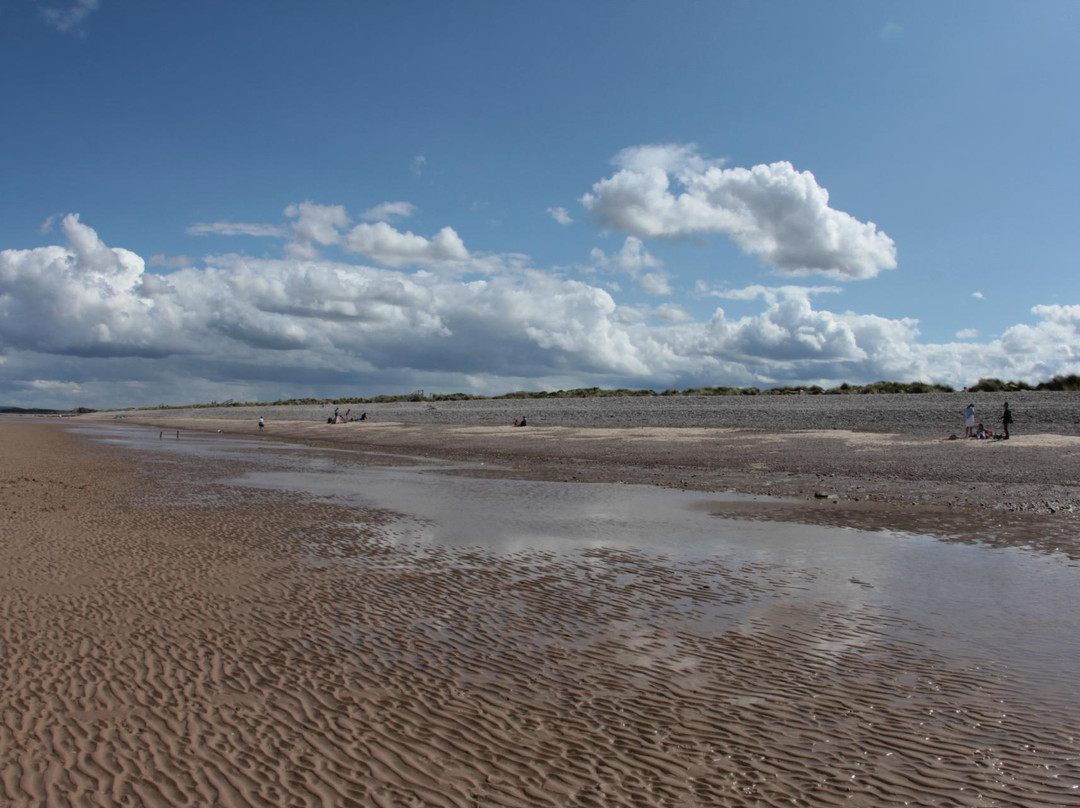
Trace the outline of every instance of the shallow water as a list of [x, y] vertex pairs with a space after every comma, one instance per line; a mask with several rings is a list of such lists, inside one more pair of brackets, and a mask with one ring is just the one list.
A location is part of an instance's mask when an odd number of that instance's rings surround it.
[[[505, 758], [545, 772], [555, 761], [591, 785], [604, 779], [591, 761], [616, 761], [635, 777], [652, 777], [661, 758], [676, 771], [670, 804], [749, 804], [715, 799], [717, 794], [761, 795], [765, 804], [1066, 805], [1080, 790], [1080, 687], [1080, 566], [1063, 556], [956, 543], [927, 536], [718, 517], [721, 503], [744, 497], [639, 486], [525, 481], [469, 476], [470, 468], [435, 460], [398, 458], [182, 432], [179, 439], [140, 427], [110, 426], [84, 432], [169, 468], [164, 480], [190, 480], [194, 502], [228, 503], [316, 501], [355, 508], [357, 531], [283, 532], [302, 572], [291, 584], [302, 614], [327, 612], [357, 668], [384, 661], [393, 680], [425, 704], [404, 747], [395, 724], [378, 742], [401, 753], [441, 721], [458, 733], [477, 733], [481, 767]], [[520, 726], [492, 746], [489, 730], [512, 725], [504, 715], [461, 722], [456, 708], [445, 710], [445, 691], [417, 685], [436, 670], [463, 694], [482, 692], [520, 712]], [[626, 776], [611, 804], [647, 804], [655, 794]], [[288, 631], [271, 639], [292, 652]], [[453, 760], [473, 773], [473, 756]], [[377, 664], [370, 682], [385, 681]]]
[[[784, 568], [789, 585], [772, 585], [785, 610], [812, 609], [820, 603], [902, 617], [903, 631], [916, 633], [918, 641], [954, 654], [961, 652], [1028, 672], [1033, 679], [1073, 689], [1073, 674], [1080, 664], [1080, 565], [1062, 556], [949, 542], [922, 535], [779, 522], [738, 520], [713, 514], [720, 502], [756, 499], [745, 495], [678, 491], [638, 485], [544, 482], [469, 477], [467, 467], [421, 457], [406, 466], [379, 465], [381, 454], [308, 447], [204, 434], [165, 432], [124, 424], [79, 430], [97, 439], [166, 458], [175, 455], [243, 462], [249, 470], [238, 476], [224, 476], [218, 483], [233, 487], [297, 492], [339, 504], [397, 512], [401, 517], [383, 529], [386, 541], [401, 546], [433, 546], [480, 550], [504, 556], [535, 551], [577, 555], [587, 551], [628, 551], [673, 564], [706, 560], [721, 561], [728, 567]], [[760, 619], [761, 609], [740, 609], [740, 619]]]

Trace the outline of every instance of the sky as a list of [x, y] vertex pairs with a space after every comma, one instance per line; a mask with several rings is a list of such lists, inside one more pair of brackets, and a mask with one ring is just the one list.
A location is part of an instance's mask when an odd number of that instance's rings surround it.
[[518, 390], [804, 385], [923, 380], [962, 388], [986, 377], [1036, 382], [1080, 370], [1080, 286], [1077, 282], [1080, 2], [1056, 2], [703, 2], [286, 2], [282, 0], [0, 0], [0, 405], [67, 408], [371, 396], [413, 392], [493, 395]]

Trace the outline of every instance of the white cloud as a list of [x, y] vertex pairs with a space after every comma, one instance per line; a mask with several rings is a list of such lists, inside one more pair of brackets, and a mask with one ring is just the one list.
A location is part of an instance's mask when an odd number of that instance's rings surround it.
[[[319, 204], [307, 201], [288, 205], [282, 213], [293, 220], [290, 227], [267, 224], [255, 224], [224, 221], [194, 224], [187, 229], [189, 235], [240, 235], [291, 238], [283, 247], [287, 257], [309, 261], [320, 258], [319, 247], [339, 247], [347, 253], [363, 255], [385, 266], [400, 267], [409, 265], [432, 266], [473, 261], [472, 269], [479, 272], [491, 271], [502, 265], [498, 260], [471, 256], [458, 234], [451, 227], [444, 227], [430, 239], [407, 231], [403, 233], [384, 221], [362, 222], [348, 230], [351, 220], [344, 206]], [[393, 215], [407, 215], [416, 209], [408, 202], [389, 202], [370, 209], [363, 216], [376, 215], [383, 218]]]
[[974, 339], [979, 337], [979, 330], [970, 328], [968, 329], [963, 329], [959, 331], [955, 335], [957, 339], [965, 340]]
[[285, 237], [288, 232], [286, 228], [279, 226], [264, 224], [219, 221], [210, 223], [196, 223], [189, 226], [186, 230], [186, 234], [198, 236], [209, 235], [271, 237]]
[[672, 303], [664, 303], [652, 310], [652, 316], [660, 320], [671, 323], [684, 323], [691, 322], [695, 319], [679, 305]]
[[677, 238], [713, 233], [727, 234], [741, 248], [782, 273], [797, 275], [816, 273], [842, 279], [868, 278], [897, 265], [894, 242], [871, 222], [864, 223], [829, 206], [829, 196], [810, 172], [798, 172], [788, 161], [730, 170], [700, 156], [694, 146], [662, 145], [625, 150], [615, 159], [620, 171], [598, 182], [580, 200], [605, 228], [624, 231], [639, 237]]
[[397, 201], [395, 202], [384, 202], [369, 209], [361, 214], [361, 218], [368, 221], [388, 221], [398, 218], [407, 218], [413, 216], [417, 210], [416, 206], [406, 201]]
[[327, 395], [343, 390], [397, 392], [415, 388], [493, 392], [526, 386], [695, 386], [708, 379], [763, 386], [811, 381], [927, 380], [962, 386], [983, 375], [1035, 381], [1060, 373], [1080, 373], [1080, 306], [1034, 306], [1031, 324], [1017, 324], [989, 342], [920, 343], [917, 320], [817, 309], [812, 301], [836, 287], [756, 286], [706, 293], [758, 309], [736, 318], [719, 308], [703, 322], [672, 301], [653, 308], [618, 305], [609, 292], [588, 283], [533, 269], [522, 256], [471, 256], [450, 228], [430, 239], [399, 232], [384, 223], [359, 225], [341, 236], [388, 263], [457, 260], [487, 269], [488, 277], [424, 270], [410, 272], [308, 257], [256, 258], [235, 254], [212, 256], [164, 275], [149, 273], [140, 255], [107, 245], [78, 216], [68, 215], [59, 223], [66, 245], [0, 252], [0, 400], [17, 405], [84, 406]]
[[699, 174], [711, 168], [723, 166], [724, 161], [704, 158], [695, 143], [677, 144], [672, 143], [644, 145], [625, 148], [618, 153], [612, 161], [616, 167], [637, 173], [647, 173], [653, 170], [679, 175], [688, 175]]
[[77, 0], [73, 3], [62, 8], [48, 7], [42, 9], [42, 14], [47, 22], [61, 32], [81, 32], [83, 24], [92, 12], [99, 9], [99, 0]]
[[321, 205], [311, 202], [303, 202], [298, 204], [291, 204], [285, 208], [284, 215], [296, 220], [292, 225], [296, 238], [302, 244], [336, 245], [341, 242], [341, 231], [351, 223], [343, 205]]
[[807, 294], [782, 292], [770, 296], [765, 311], [760, 314], [731, 321], [719, 308], [710, 323], [710, 331], [727, 354], [749, 363], [767, 362], [774, 363], [804, 362], [808, 365], [823, 363], [851, 363], [858, 365], [885, 355], [897, 345], [910, 344], [917, 334], [916, 323], [910, 320], [887, 320], [883, 318], [814, 310]]
[[360, 223], [344, 236], [343, 246], [347, 252], [362, 254], [386, 266], [399, 267], [413, 264], [430, 265], [446, 262], [468, 260], [469, 254], [457, 233], [451, 227], [445, 227], [430, 239], [408, 232], [402, 233], [384, 222], [378, 222], [374, 224]]
[[645, 269], [661, 267], [662, 263], [649, 253], [640, 239], [630, 236], [625, 241], [619, 252], [612, 257], [614, 266], [628, 272], [635, 273]]
[[574, 221], [565, 207], [550, 207], [545, 210], [556, 222], [562, 225], [569, 225]]
[[60, 222], [69, 247], [47, 247], [34, 250], [0, 252], [0, 346], [71, 355], [136, 355], [156, 352], [157, 334], [149, 317], [155, 302], [139, 292], [144, 269], [143, 259], [127, 250], [107, 248], [93, 230], [80, 222], [78, 215], [68, 215]]
[[422, 175], [426, 165], [427, 159], [424, 155], [416, 155], [411, 162], [410, 171], [414, 177], [418, 178]]
[[979, 291], [975, 291], [972, 293], [972, 297], [973, 297], [980, 300], [984, 298], [983, 292]]
[[596, 267], [627, 273], [637, 280], [640, 288], [648, 294], [657, 295], [668, 295], [672, 293], [669, 274], [662, 272], [643, 272], [648, 269], [656, 269], [662, 266], [662, 262], [646, 250], [641, 239], [628, 235], [619, 251], [609, 255], [599, 248], [593, 248], [590, 252], [590, 259]]
[[619, 251], [609, 255], [599, 248], [593, 248], [590, 252], [590, 261], [597, 267], [613, 269], [633, 274], [639, 273], [643, 269], [659, 267], [663, 264], [646, 250], [642, 241], [634, 236], [628, 236]]

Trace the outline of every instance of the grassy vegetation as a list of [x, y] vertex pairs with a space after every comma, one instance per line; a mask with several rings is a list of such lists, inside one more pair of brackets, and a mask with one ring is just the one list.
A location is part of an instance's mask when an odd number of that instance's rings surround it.
[[1039, 383], [1033, 386], [1023, 382], [1009, 381], [1004, 381], [994, 378], [980, 379], [978, 383], [968, 389], [972, 392], [1004, 392], [1027, 391], [1080, 391], [1080, 377], [1076, 374], [1054, 376], [1051, 380]]

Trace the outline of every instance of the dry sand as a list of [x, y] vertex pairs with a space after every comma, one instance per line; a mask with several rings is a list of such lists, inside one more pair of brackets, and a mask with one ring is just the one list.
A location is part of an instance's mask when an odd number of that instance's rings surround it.
[[[0, 422], [0, 805], [116, 805], [655, 806], [832, 805], [1050, 806], [1080, 803], [1080, 708], [1075, 679], [1076, 645], [1040, 649], [1045, 665], [980, 659], [946, 629], [916, 625], [874, 600], [873, 582], [851, 579], [846, 597], [800, 601], [825, 573], [795, 564], [732, 558], [671, 559], [625, 549], [499, 552], [394, 541], [399, 514], [281, 491], [214, 483], [250, 469], [242, 456], [141, 452], [104, 446], [51, 423]], [[722, 482], [741, 467], [707, 464], [704, 457], [751, 442], [768, 487], [790, 477], [795, 488], [817, 478], [798, 468], [800, 453], [827, 452], [818, 460], [848, 470], [889, 463], [890, 452], [856, 434], [791, 437], [640, 429], [618, 443], [582, 428], [444, 428], [436, 439], [426, 425], [286, 425], [271, 417], [270, 434], [322, 443], [356, 433], [355, 445], [397, 453], [344, 459], [312, 450], [313, 463], [404, 463], [409, 451], [506, 463], [491, 476], [596, 479], [650, 476], [673, 486], [696, 472]], [[965, 453], [965, 468], [981, 453], [1008, 451], [1013, 474], [1046, 448], [1033, 440], [986, 446], [914, 444], [912, 457]], [[896, 488], [889, 475], [850, 474], [875, 491]], [[1014, 553], [956, 546], [1006, 568]], [[1075, 583], [1076, 566], [1048, 555], [1047, 567]], [[796, 453], [791, 472], [766, 453], [768, 445]], [[1076, 638], [1076, 613], [1059, 614], [1061, 636]], [[1012, 515], [1041, 523], [1055, 515], [1019, 510]], [[908, 479], [903, 485], [935, 487], [933, 479]], [[886, 497], [887, 514], [908, 507]], [[190, 425], [170, 414], [157, 423]], [[270, 465], [302, 462], [274, 455]], [[832, 458], [839, 449], [865, 459]], [[230, 431], [257, 433], [234, 421]], [[1068, 441], [1052, 451], [1076, 452]]]

